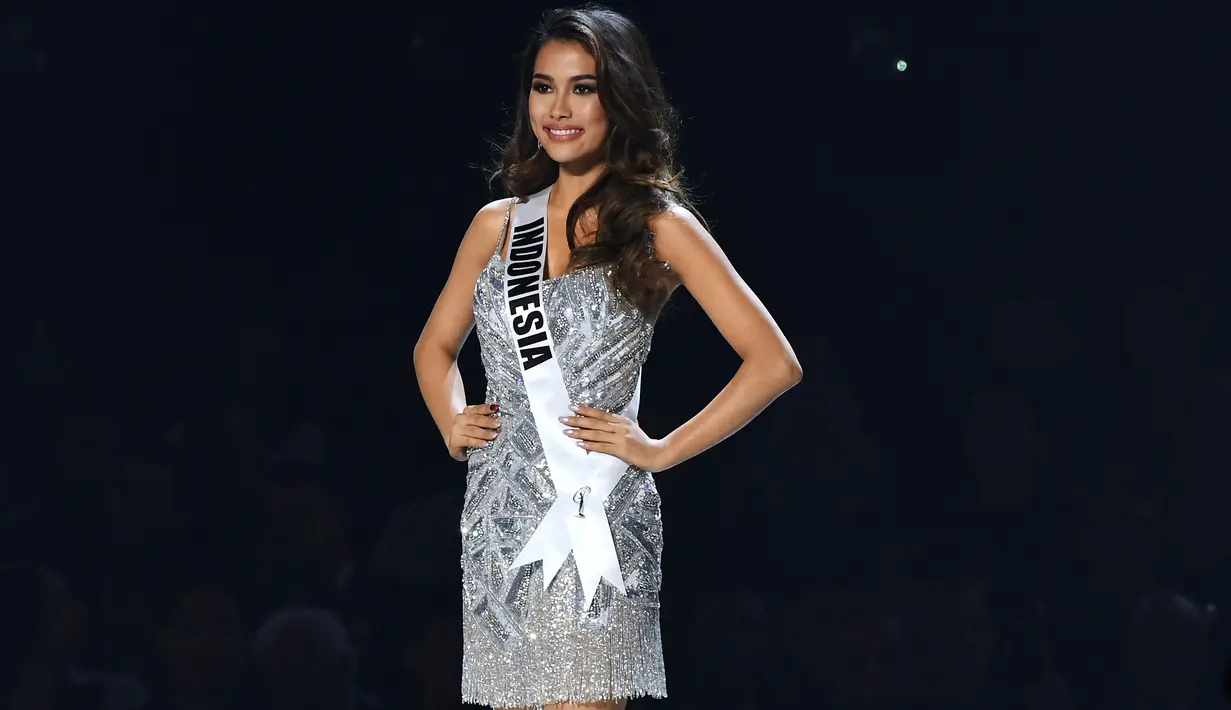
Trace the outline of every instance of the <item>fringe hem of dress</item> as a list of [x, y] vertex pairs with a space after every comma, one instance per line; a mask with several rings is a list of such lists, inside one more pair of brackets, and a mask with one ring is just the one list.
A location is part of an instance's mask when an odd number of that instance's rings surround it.
[[525, 709], [537, 710], [545, 706], [562, 703], [569, 704], [588, 704], [645, 698], [660, 700], [668, 698], [665, 691], [649, 690], [651, 691], [637, 689], [624, 692], [617, 692], [604, 696], [593, 696], [512, 700], [506, 697], [496, 699], [479, 695], [463, 693], [462, 698], [463, 704], [485, 706], [498, 710]]

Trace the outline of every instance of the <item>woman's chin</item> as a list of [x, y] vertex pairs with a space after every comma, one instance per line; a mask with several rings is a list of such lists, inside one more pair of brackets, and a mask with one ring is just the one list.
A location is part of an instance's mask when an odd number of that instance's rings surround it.
[[575, 172], [583, 172], [601, 162], [601, 157], [597, 151], [567, 150], [556, 149], [547, 151], [552, 160], [561, 166]]

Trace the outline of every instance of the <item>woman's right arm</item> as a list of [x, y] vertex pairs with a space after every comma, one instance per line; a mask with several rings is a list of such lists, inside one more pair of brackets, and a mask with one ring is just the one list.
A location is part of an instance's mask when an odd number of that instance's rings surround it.
[[475, 283], [496, 249], [508, 204], [508, 200], [499, 200], [486, 206], [476, 215], [461, 242], [447, 281], [433, 308], [414, 349], [414, 367], [422, 396], [452, 456], [460, 460], [464, 459], [466, 446], [480, 445], [482, 441], [452, 441], [455, 418], [466, 408], [466, 397], [456, 358], [473, 327], [473, 294]]

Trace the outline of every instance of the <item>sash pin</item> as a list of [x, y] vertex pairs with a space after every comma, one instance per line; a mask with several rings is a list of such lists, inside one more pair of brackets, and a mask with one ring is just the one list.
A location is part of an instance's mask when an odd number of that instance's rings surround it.
[[591, 490], [587, 485], [578, 490], [574, 495], [572, 501], [578, 504], [578, 511], [574, 516], [578, 518], [585, 518], [584, 511], [583, 513], [585, 496], [589, 494]]

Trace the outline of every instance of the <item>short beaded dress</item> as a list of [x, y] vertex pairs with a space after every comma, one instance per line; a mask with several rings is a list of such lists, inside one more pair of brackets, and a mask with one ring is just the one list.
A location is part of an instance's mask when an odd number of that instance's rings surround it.
[[[534, 708], [561, 702], [579, 703], [639, 697], [666, 697], [666, 683], [659, 624], [662, 536], [659, 496], [652, 475], [630, 465], [604, 503], [627, 593], [623, 594], [604, 579], [587, 607], [572, 554], [545, 591], [542, 561], [512, 568], [513, 562], [557, 497], [539, 436], [565, 436], [561, 431], [539, 432], [532, 416], [506, 310], [503, 247], [513, 205], [509, 204], [499, 245], [477, 281], [472, 304], [487, 382], [485, 401], [498, 404], [503, 426], [491, 446], [470, 453], [465, 500], [461, 519], [463, 590], [463, 702], [497, 708]], [[654, 324], [610, 287], [605, 266], [595, 264], [543, 282], [543, 305], [568, 394], [576, 402], [615, 412], [623, 411], [638, 390], [641, 366], [648, 356]]]

